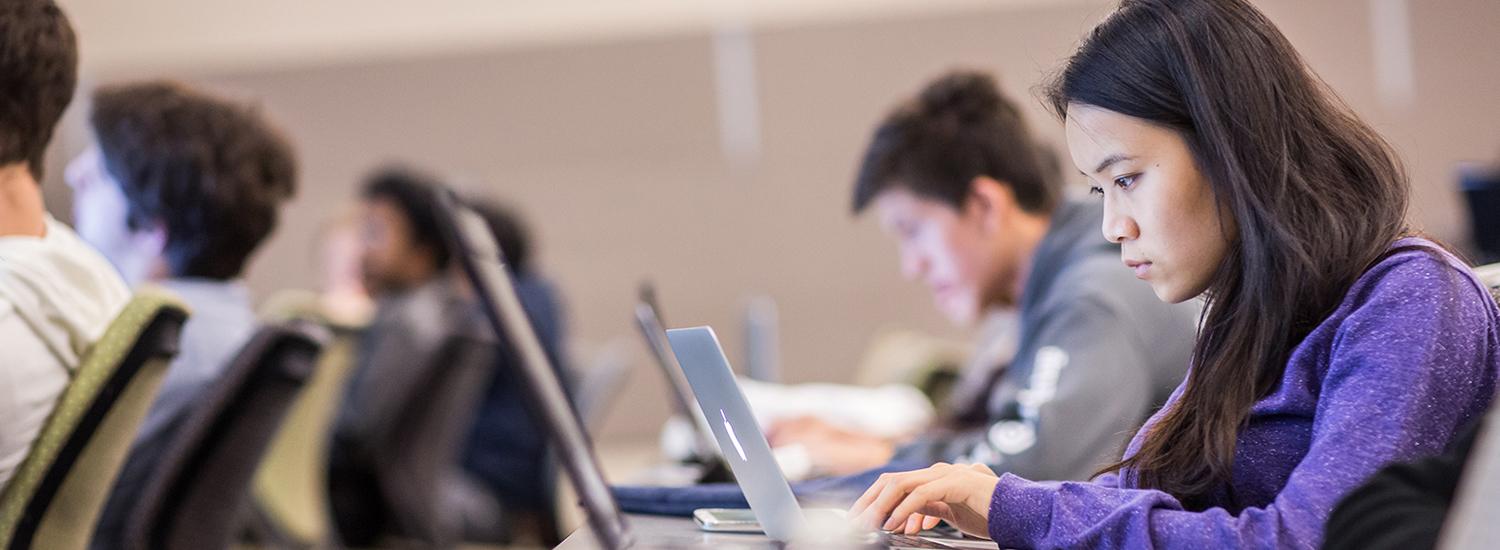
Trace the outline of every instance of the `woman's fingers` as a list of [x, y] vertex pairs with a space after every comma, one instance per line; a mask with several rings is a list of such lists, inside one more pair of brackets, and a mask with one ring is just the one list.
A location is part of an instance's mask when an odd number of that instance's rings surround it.
[[963, 496], [963, 491], [956, 492], [950, 489], [960, 486], [976, 472], [994, 475], [983, 465], [969, 466], [956, 466], [938, 464], [926, 469], [901, 473], [884, 474], [858, 499], [850, 510], [850, 515], [857, 525], [890, 531], [915, 532], [933, 528], [944, 519], [953, 520], [953, 509], [944, 501], [956, 494]]
[[[943, 483], [943, 479], [920, 485], [910, 490], [892, 510], [890, 514], [892, 518], [904, 518], [916, 514], [931, 511], [930, 504], [936, 501], [941, 502], [941, 490], [938, 486]], [[894, 525], [887, 523], [886, 529], [891, 530], [900, 524]]]
[[886, 473], [879, 476], [876, 480], [856, 502], [851, 508], [848, 515], [853, 518], [858, 518], [882, 492], [890, 481], [898, 474], [892, 473]]
[[849, 511], [848, 517], [857, 518], [863, 512], [879, 493], [883, 488], [886, 481], [885, 475], [882, 475], [857, 499]]
[[918, 513], [910, 516], [903, 528], [902, 533], [908, 535], [915, 535], [923, 531], [929, 530], [934, 528], [944, 520], [941, 516], [922, 513]]
[[910, 489], [932, 480], [941, 475], [936, 467], [897, 474], [883, 474], [881, 478], [861, 500], [865, 507], [855, 514], [857, 524], [871, 528], [894, 530], [905, 520], [905, 516], [892, 515], [891, 511], [899, 504]]
[[887, 483], [885, 489], [875, 499], [865, 513], [865, 520], [864, 525], [885, 530], [895, 530], [906, 517], [906, 515], [898, 515], [891, 513], [905, 498], [911, 487], [919, 485], [926, 481], [917, 479], [917, 475], [925, 470], [902, 475]]
[[913, 534], [921, 530], [921, 526], [925, 519], [925, 516], [918, 514], [914, 514], [909, 516], [903, 527], [902, 532], [906, 534]]
[[936, 528], [943, 520], [943, 518], [947, 515], [943, 513], [942, 517], [938, 516], [926, 516], [923, 521], [921, 526], [921, 530], [930, 530]]
[[990, 502], [998, 478], [984, 465], [956, 465], [938, 464], [923, 470], [883, 475], [859, 498], [851, 509], [850, 516], [857, 525], [866, 528], [913, 533], [933, 528], [944, 520], [967, 533], [982, 537], [985, 533]]

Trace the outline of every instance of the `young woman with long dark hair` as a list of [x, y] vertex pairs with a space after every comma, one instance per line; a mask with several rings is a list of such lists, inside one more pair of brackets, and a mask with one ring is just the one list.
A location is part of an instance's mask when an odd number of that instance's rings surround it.
[[1008, 475], [999, 478], [982, 467], [946, 465], [882, 477], [853, 507], [858, 518], [871, 526], [912, 531], [946, 520], [967, 532], [989, 536], [1005, 547], [1311, 547], [1319, 544], [1328, 514], [1339, 498], [1385, 463], [1440, 452], [1458, 429], [1488, 408], [1500, 369], [1500, 309], [1463, 263], [1406, 226], [1407, 178], [1390, 146], [1329, 92], [1272, 23], [1243, 0], [1127, 0], [1090, 35], [1047, 89], [1050, 104], [1065, 123], [1071, 157], [1105, 201], [1104, 236], [1122, 245], [1122, 260], [1166, 302], [1203, 298], [1206, 306], [1189, 374], [1168, 403], [1134, 436], [1122, 458], [1088, 483], [1039, 483]]

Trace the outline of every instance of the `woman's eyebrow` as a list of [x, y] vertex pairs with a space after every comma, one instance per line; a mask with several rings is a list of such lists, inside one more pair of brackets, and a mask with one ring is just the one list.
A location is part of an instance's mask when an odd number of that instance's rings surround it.
[[1125, 161], [1134, 160], [1135, 157], [1121, 154], [1113, 154], [1103, 159], [1094, 171], [1097, 174], [1102, 173], [1114, 164]]

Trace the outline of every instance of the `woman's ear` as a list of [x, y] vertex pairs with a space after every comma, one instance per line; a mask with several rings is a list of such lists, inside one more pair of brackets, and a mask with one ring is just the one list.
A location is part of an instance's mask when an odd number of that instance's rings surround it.
[[965, 216], [978, 221], [980, 228], [987, 233], [999, 232], [1002, 228], [1004, 221], [1013, 215], [1016, 205], [1013, 192], [1009, 185], [987, 176], [977, 176], [971, 180], [968, 198], [965, 205]]

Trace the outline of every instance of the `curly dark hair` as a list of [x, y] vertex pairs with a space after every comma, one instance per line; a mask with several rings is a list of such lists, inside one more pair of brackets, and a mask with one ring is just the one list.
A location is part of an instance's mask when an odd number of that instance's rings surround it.
[[435, 176], [408, 165], [391, 164], [378, 169], [367, 177], [360, 196], [367, 200], [386, 200], [396, 207], [407, 220], [411, 233], [410, 237], [414, 243], [431, 251], [435, 265], [440, 267], [448, 265], [451, 254], [437, 216], [438, 193], [446, 186]]
[[33, 177], [42, 179], [44, 154], [55, 127], [72, 98], [77, 79], [77, 50], [74, 32], [66, 17], [57, 5], [49, 0], [8, 0], [0, 3], [0, 57], [0, 164], [26, 162]]
[[166, 231], [165, 260], [173, 276], [224, 280], [239, 277], [249, 256], [277, 226], [279, 206], [295, 194], [297, 172], [293, 149], [280, 133], [266, 122], [257, 109], [220, 100], [173, 82], [158, 81], [105, 87], [95, 92], [90, 122], [109, 174], [118, 181], [128, 203], [128, 225], [134, 231], [160, 222]]
[[969, 193], [972, 180], [983, 175], [1011, 187], [1021, 208], [1029, 212], [1049, 212], [1057, 201], [1055, 165], [1048, 165], [1055, 157], [1033, 139], [1016, 105], [1002, 95], [992, 74], [964, 69], [944, 75], [929, 83], [918, 96], [901, 104], [877, 126], [861, 164], [853, 192], [852, 210], [857, 214], [865, 209], [880, 193], [895, 186], [960, 209]]

